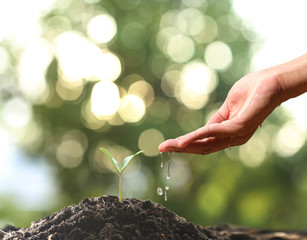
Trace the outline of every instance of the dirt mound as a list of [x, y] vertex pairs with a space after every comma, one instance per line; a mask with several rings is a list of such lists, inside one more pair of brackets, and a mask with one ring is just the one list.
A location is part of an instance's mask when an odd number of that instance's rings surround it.
[[109, 196], [96, 197], [98, 198], [85, 199], [77, 205], [68, 206], [49, 216], [33, 222], [30, 228], [22, 228], [17, 231], [11, 231], [10, 236], [6, 235], [3, 239], [21, 239], [36, 240], [40, 239], [57, 240], [63, 239], [80, 240], [100, 240], [145, 239], [171, 239], [178, 240], [182, 239], [186, 240], [191, 239], [207, 239], [212, 238], [210, 232], [199, 226], [195, 226], [181, 218], [161, 205], [150, 201], [143, 201], [135, 199], [125, 199], [120, 203], [117, 197]]
[[307, 239], [307, 234], [302, 232], [294, 232], [290, 233], [282, 232], [263, 231], [244, 228], [231, 227], [226, 225], [207, 228], [190, 223], [185, 220], [161, 205], [150, 201], [143, 201], [136, 199], [125, 199], [121, 202], [115, 196], [101, 196], [103, 197], [89, 198], [85, 199], [77, 205], [68, 206], [46, 217], [33, 222], [30, 228], [19, 228], [9, 227], [5, 229], [10, 234], [4, 234], [0, 232], [0, 239], [11, 240], [21, 240], [25, 239], [30, 240], [122, 240], [202, 240], [208, 239], [229, 240], [252, 240], [265, 239], [270, 240]]

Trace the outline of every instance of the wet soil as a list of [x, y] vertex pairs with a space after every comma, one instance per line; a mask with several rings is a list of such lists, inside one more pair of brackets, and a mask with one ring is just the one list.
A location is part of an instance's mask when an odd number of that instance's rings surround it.
[[125, 199], [121, 202], [115, 196], [101, 196], [103, 197], [89, 198], [85, 199], [77, 205], [72, 205], [64, 208], [44, 218], [38, 220], [32, 223], [30, 228], [16, 228], [11, 226], [3, 229], [10, 234], [0, 233], [0, 239], [4, 240], [24, 240], [22, 239], [32, 240], [124, 240], [205, 240], [209, 239], [216, 240], [274, 240], [307, 239], [307, 232], [302, 232], [268, 231], [234, 227], [226, 225], [211, 227], [204, 227], [190, 223], [185, 220], [161, 205], [150, 201], [143, 201], [136, 199]]

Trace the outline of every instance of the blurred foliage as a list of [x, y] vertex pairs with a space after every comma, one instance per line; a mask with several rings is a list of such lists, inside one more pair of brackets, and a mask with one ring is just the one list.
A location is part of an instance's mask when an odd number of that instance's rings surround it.
[[[204, 225], [223, 223], [269, 228], [306, 228], [307, 204], [305, 200], [307, 193], [307, 163], [304, 159], [306, 148], [284, 157], [279, 155], [273, 142], [281, 127], [290, 120], [282, 108], [276, 110], [265, 122], [248, 144], [206, 156], [174, 154], [171, 169], [171, 180], [165, 180], [167, 153], [163, 154], [165, 168], [160, 169], [160, 157], [156, 146], [165, 139], [173, 138], [202, 126], [215, 110], [221, 105], [233, 83], [248, 72], [251, 55], [250, 42], [253, 34], [233, 12], [230, 1], [196, 0], [124, 0], [71, 0], [56, 2], [41, 18], [41, 30], [40, 43], [43, 48], [30, 58], [24, 58], [26, 69], [31, 70], [27, 76], [21, 68], [25, 50], [21, 50], [8, 41], [3, 41], [2, 45], [9, 53], [12, 68], [1, 74], [3, 85], [0, 90], [2, 115], [9, 114], [20, 117], [16, 112], [4, 111], [6, 104], [17, 97], [30, 105], [30, 117], [25, 124], [17, 127], [11, 124], [10, 128], [23, 150], [32, 156], [44, 156], [54, 170], [59, 189], [50, 212], [79, 201], [84, 198], [108, 194], [117, 194], [117, 180], [108, 170], [109, 166], [102, 153], [98, 151], [100, 146], [106, 147], [117, 160], [141, 149], [145, 149], [145, 156], [138, 156], [136, 162], [130, 165], [126, 175], [124, 196], [151, 200], [159, 202], [192, 222]], [[26, 219], [12, 207], [2, 204], [0, 210], [0, 219], [24, 226], [42, 214], [28, 212]], [[110, 89], [98, 94], [98, 107], [94, 109], [93, 89], [100, 82], [109, 82]], [[156, 193], [156, 188], [170, 185], [167, 203]], [[110, 56], [94, 69], [97, 48], [101, 50], [104, 57]], [[35, 79], [41, 72], [44, 76], [42, 84], [31, 89], [30, 79]], [[98, 16], [107, 17], [106, 25], [95, 26], [93, 19]], [[185, 77], [196, 77], [196, 85], [190, 86]], [[95, 72], [87, 74], [89, 68]], [[116, 59], [120, 61], [119, 71]], [[17, 104], [17, 109], [25, 110]]]

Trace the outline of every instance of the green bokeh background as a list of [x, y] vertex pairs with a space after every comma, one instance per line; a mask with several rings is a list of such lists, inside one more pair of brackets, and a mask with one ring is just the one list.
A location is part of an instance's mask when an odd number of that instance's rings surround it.
[[[109, 169], [102, 153], [97, 153], [98, 146], [104, 146], [119, 160], [128, 155], [138, 151], [140, 134], [149, 129], [153, 129], [163, 135], [165, 139], [176, 137], [202, 126], [215, 110], [221, 105], [233, 83], [249, 72], [249, 65], [252, 54], [249, 41], [256, 41], [257, 37], [233, 12], [231, 1], [195, 0], [176, 1], [170, 0], [108, 0], [92, 1], [71, 0], [58, 2], [41, 17], [40, 23], [42, 27], [41, 37], [52, 45], [56, 36], [69, 31], [75, 31], [88, 40], [87, 25], [91, 18], [102, 13], [108, 14], [114, 18], [118, 31], [112, 40], [104, 44], [95, 44], [102, 49], [107, 49], [118, 56], [122, 65], [121, 73], [114, 83], [119, 87], [121, 96], [137, 78], [130, 77], [136, 73], [152, 87], [154, 94], [154, 101], [146, 107], [146, 113], [140, 121], [118, 125], [112, 124], [110, 119], [100, 120], [102, 126], [93, 130], [86, 122], [82, 109], [89, 100], [94, 85], [97, 81], [84, 81], [81, 95], [73, 100], [64, 100], [57, 93], [56, 86], [60, 78], [58, 60], [55, 54], [45, 73], [49, 96], [41, 102], [34, 102], [28, 99], [18, 87], [18, 65], [22, 50], [7, 40], [0, 43], [9, 53], [11, 59], [12, 67], [0, 76], [3, 83], [10, 81], [9, 87], [0, 89], [1, 110], [10, 99], [18, 96], [32, 103], [32, 120], [40, 132], [39, 137], [29, 144], [27, 140], [31, 134], [30, 126], [28, 133], [17, 141], [19, 148], [35, 162], [46, 161], [52, 170], [57, 183], [57, 193], [51, 201], [50, 206], [42, 210], [28, 210], [12, 203], [13, 196], [1, 194], [0, 216], [1, 224], [11, 223], [20, 226], [28, 227], [31, 221], [71, 204], [76, 204], [84, 198], [117, 193], [118, 180], [115, 173]], [[168, 154], [164, 153], [164, 169], [160, 168], [160, 154], [141, 155], [128, 167], [124, 176], [124, 196], [151, 200], [162, 204], [179, 215], [194, 223], [204, 225], [212, 225], [223, 223], [264, 228], [290, 228], [301, 229], [307, 227], [307, 178], [306, 143], [298, 152], [287, 157], [282, 157], [274, 147], [273, 141], [280, 128], [292, 119], [281, 106], [267, 119], [248, 144], [205, 156], [174, 154], [171, 167], [171, 180], [165, 179]], [[179, 72], [191, 61], [198, 60], [207, 65], [204, 55], [207, 46], [214, 41], [222, 41], [230, 47], [232, 54], [232, 63], [228, 68], [214, 71], [218, 79], [218, 84], [214, 91], [203, 97], [208, 97], [207, 103], [199, 109], [192, 109], [186, 106], [174, 96], [167, 95], [160, 85], [166, 73], [173, 69]], [[195, 52], [187, 61], [177, 62], [165, 51], [157, 45], [157, 36], [162, 27], [161, 20], [166, 13], [178, 13], [186, 9], [195, 9], [214, 20], [217, 31], [208, 42], [202, 42], [184, 33], [194, 44]], [[59, 161], [57, 151], [66, 133], [70, 133], [84, 148], [81, 162], [73, 167], [66, 167]], [[166, 185], [170, 186], [167, 203], [156, 193], [157, 187]], [[136, 23], [144, 27], [127, 30], [127, 24]], [[148, 144], [157, 147], [154, 137], [147, 138]], [[213, 34], [209, 30], [205, 34]], [[71, 89], [67, 88], [68, 96]]]

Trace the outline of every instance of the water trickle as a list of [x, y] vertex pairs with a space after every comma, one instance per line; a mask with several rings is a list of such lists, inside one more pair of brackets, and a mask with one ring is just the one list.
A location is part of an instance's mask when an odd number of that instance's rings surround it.
[[161, 196], [163, 195], [163, 191], [161, 187], [158, 187], [157, 189], [157, 193], [160, 197]]
[[161, 165], [160, 165], [162, 169], [163, 167], [163, 152], [160, 152], [161, 160]]
[[166, 176], [167, 179], [170, 179], [170, 169], [172, 154], [172, 152], [169, 152], [169, 157], [168, 170]]
[[[169, 186], [167, 186], [169, 185], [165, 186], [165, 191], [160, 187], [157, 188], [157, 194], [160, 196], [162, 196], [164, 192], [164, 200], [166, 201], [168, 200], [167, 191], [169, 190]], [[169, 180], [170, 178], [170, 169], [172, 154], [172, 152], [169, 152], [169, 158], [168, 167], [166, 175], [166, 179]], [[161, 168], [163, 168], [163, 154], [164, 153], [160, 152], [161, 160]]]

